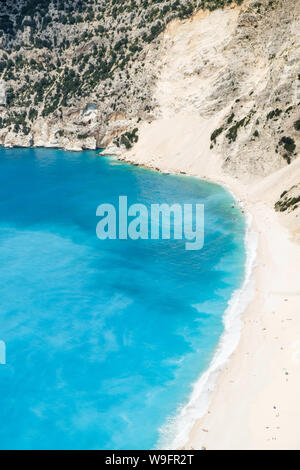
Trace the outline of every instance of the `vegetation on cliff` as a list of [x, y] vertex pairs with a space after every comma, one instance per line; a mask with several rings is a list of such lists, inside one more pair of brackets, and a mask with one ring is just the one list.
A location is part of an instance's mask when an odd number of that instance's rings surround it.
[[[76, 106], [84, 101], [98, 103], [103, 121], [113, 113], [123, 113], [127, 116], [144, 118], [151, 115], [154, 105], [151, 98], [151, 90], [152, 77], [143, 69], [146, 54], [150, 43], [154, 42], [169, 22], [176, 18], [184, 19], [190, 17], [199, 7], [213, 10], [231, 4], [234, 0], [40, 0], [22, 0], [18, 2], [7, 0], [0, 13], [0, 78], [6, 83], [6, 106], [1, 113], [0, 128], [28, 134], [31, 128], [38, 117], [60, 119], [64, 108]], [[95, 132], [89, 122], [84, 122], [78, 132], [83, 136]], [[242, 0], [238, 0], [234, 3], [242, 3]], [[122, 139], [130, 142], [126, 136]]]

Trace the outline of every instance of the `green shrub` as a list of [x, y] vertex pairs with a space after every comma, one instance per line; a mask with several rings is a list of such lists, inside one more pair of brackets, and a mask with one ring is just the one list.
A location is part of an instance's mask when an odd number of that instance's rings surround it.
[[223, 127], [216, 129], [211, 135], [210, 140], [214, 142], [215, 143], [216, 143], [216, 139], [223, 131]]
[[295, 151], [296, 147], [296, 145], [294, 141], [295, 140], [290, 137], [284, 137], [286, 136], [282, 137], [280, 141], [279, 140], [279, 145], [283, 145], [285, 150], [290, 153], [292, 153]]
[[282, 110], [277, 108], [277, 109], [272, 111], [267, 114], [267, 120], [273, 119], [275, 117], [279, 117], [283, 111]]
[[229, 141], [229, 143], [235, 142], [236, 140], [239, 128], [244, 126], [246, 122], [246, 117], [245, 117], [241, 120], [236, 122], [229, 130], [226, 135], [226, 136]]
[[300, 120], [299, 118], [296, 122], [295, 120], [294, 127], [298, 132], [300, 129]]

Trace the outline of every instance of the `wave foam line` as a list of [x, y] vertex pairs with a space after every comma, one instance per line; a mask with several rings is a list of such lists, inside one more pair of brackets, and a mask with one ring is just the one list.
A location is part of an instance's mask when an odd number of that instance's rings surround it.
[[183, 447], [187, 444], [191, 430], [196, 421], [202, 418], [208, 410], [211, 400], [213, 391], [216, 385], [218, 376], [228, 362], [232, 354], [237, 347], [240, 339], [242, 323], [241, 320], [241, 315], [249, 304], [254, 295], [254, 279], [252, 275], [255, 263], [258, 241], [258, 235], [252, 228], [252, 217], [250, 213], [246, 212], [246, 222], [247, 226], [245, 239], [246, 253], [246, 265], [244, 282], [241, 288], [235, 290], [229, 302], [223, 318], [224, 330], [213, 358], [209, 367], [194, 385], [193, 390], [188, 403], [179, 409], [175, 417], [169, 418], [167, 422], [160, 430], [161, 437], [157, 446], [160, 449], [178, 449]]

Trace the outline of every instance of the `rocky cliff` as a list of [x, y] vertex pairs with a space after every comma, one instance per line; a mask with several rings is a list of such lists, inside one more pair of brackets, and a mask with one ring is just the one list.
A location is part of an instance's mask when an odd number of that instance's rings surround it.
[[[135, 128], [138, 121], [153, 119], [155, 106], [152, 91], [158, 71], [156, 65], [162, 34], [167, 24], [177, 19], [189, 18], [199, 8], [200, 0], [66, 0], [21, 0], [17, 2], [5, 0], [1, 2], [0, 23], [0, 141], [4, 146], [23, 145], [42, 145], [72, 149], [93, 148], [105, 146], [114, 139], [120, 147], [129, 148], [137, 140]], [[203, 2], [203, 7], [211, 10], [231, 3], [231, 0], [208, 0]]]

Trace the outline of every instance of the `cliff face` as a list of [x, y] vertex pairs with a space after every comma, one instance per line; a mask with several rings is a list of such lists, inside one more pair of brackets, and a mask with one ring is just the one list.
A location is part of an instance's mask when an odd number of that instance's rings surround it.
[[[21, 0], [17, 2], [10, 0], [2, 0], [0, 15], [0, 78], [4, 83], [0, 88], [0, 144], [7, 146], [18, 145], [35, 145], [58, 146], [70, 149], [94, 148], [106, 145], [114, 139], [118, 145], [128, 148], [138, 139], [133, 131], [140, 120], [153, 120], [156, 105], [152, 92], [158, 71], [156, 65], [160, 47], [162, 33], [168, 23], [177, 18], [189, 18], [199, 6], [200, 0]], [[204, 0], [203, 7], [211, 10], [229, 4], [232, 0]]]
[[21, 145], [51, 146], [78, 150], [86, 148], [107, 147], [108, 152], [124, 155], [128, 159], [135, 159], [147, 149], [142, 162], [150, 165], [199, 173], [199, 168], [213, 167], [216, 160], [223, 170], [242, 179], [264, 176], [292, 163], [299, 153], [299, 112], [300, 92], [299, 59], [300, 3], [293, 0], [249, 0], [233, 2], [229, 0], [183, 1], [76, 1], [72, 2], [25, 0], [15, 5], [11, 0], [6, 0], [6, 6], [0, 14], [0, 27], [2, 31], [0, 58], [0, 143], [6, 146]]
[[[202, 11], [186, 22], [174, 22], [168, 27], [163, 39], [158, 67], [160, 71], [153, 93], [158, 104], [159, 116], [166, 127], [166, 120], [178, 119], [185, 114], [192, 116], [197, 124], [193, 131], [192, 141], [198, 136], [197, 161], [206, 166], [217, 154], [221, 157], [223, 170], [244, 179], [254, 176], [264, 176], [290, 163], [299, 155], [299, 109], [300, 97], [299, 58], [300, 4], [291, 0], [278, 0], [273, 2], [265, 1], [259, 3], [255, 1], [245, 2], [242, 7], [233, 7], [208, 13]], [[149, 161], [154, 158], [153, 163], [159, 166], [158, 160], [149, 155]], [[188, 155], [186, 163], [196, 165]], [[174, 140], [170, 125], [169, 141]], [[176, 155], [176, 149], [167, 148]]]

